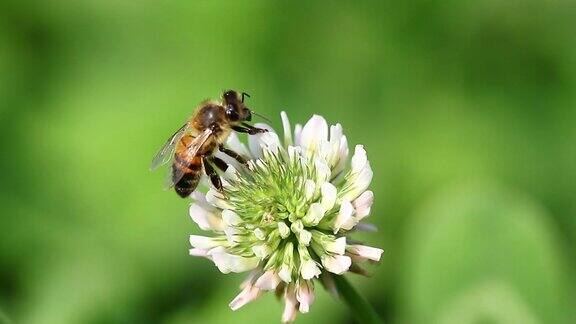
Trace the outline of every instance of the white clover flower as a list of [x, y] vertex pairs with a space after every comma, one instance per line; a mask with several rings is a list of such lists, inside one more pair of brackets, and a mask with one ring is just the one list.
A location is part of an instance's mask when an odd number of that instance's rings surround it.
[[324, 118], [315, 115], [303, 126], [297, 124], [293, 134], [287, 116], [283, 111], [281, 117], [284, 130], [283, 142], [268, 125], [260, 124], [255, 125], [271, 131], [249, 137], [249, 150], [233, 132], [226, 143], [229, 147], [251, 158], [248, 169], [222, 155], [230, 165], [224, 176], [222, 193], [212, 188], [205, 194], [197, 191], [193, 193], [190, 215], [200, 228], [215, 233], [210, 237], [190, 235], [190, 255], [208, 257], [222, 273], [252, 271], [241, 287], [243, 291], [229, 304], [233, 311], [257, 298], [265, 291], [274, 291], [286, 301], [282, 321], [293, 321], [298, 311], [306, 314], [314, 300], [314, 282], [316, 278], [331, 280], [327, 272], [340, 275], [348, 271], [364, 273], [357, 263], [368, 261], [379, 261], [383, 250], [350, 242], [347, 236], [352, 230], [362, 227], [361, 221], [369, 215], [373, 199], [372, 191], [367, 190], [373, 175], [364, 147], [357, 145], [348, 168], [349, 154], [347, 141], [340, 124], [328, 126]]

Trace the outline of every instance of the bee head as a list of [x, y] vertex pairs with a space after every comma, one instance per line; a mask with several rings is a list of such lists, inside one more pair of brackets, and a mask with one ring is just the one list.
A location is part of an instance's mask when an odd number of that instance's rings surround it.
[[226, 111], [226, 115], [230, 121], [251, 121], [252, 115], [250, 109], [245, 106], [244, 101], [244, 97], [249, 97], [249, 95], [245, 93], [240, 94], [234, 90], [228, 90], [223, 93], [222, 98]]

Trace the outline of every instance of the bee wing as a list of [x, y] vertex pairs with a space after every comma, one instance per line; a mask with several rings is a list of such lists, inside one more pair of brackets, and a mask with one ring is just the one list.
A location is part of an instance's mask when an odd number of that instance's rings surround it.
[[[188, 147], [186, 152], [186, 156], [190, 158], [196, 156], [201, 147], [205, 144], [212, 134], [212, 130], [206, 129], [199, 135], [193, 139], [191, 143]], [[185, 173], [181, 168], [175, 168], [171, 171], [173, 172], [168, 187], [172, 187], [181, 180]]]
[[187, 132], [189, 127], [187, 122], [175, 132], [165, 143], [159, 151], [155, 155], [150, 166], [150, 170], [154, 170], [160, 166], [166, 164], [172, 159], [175, 147], [177, 143], [183, 135]]

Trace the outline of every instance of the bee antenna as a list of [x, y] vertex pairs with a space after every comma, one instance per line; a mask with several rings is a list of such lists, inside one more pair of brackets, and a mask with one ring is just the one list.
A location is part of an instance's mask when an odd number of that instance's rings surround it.
[[250, 98], [250, 95], [248, 93], [242, 92], [242, 94], [241, 101], [244, 102], [244, 97], [246, 97]]
[[251, 113], [264, 119], [270, 123], [272, 123], [272, 121], [268, 118], [265, 116], [253, 111], [251, 111]]

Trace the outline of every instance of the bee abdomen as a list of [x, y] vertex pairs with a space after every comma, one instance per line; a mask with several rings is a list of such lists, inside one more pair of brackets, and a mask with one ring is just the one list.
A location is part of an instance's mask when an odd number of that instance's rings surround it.
[[186, 174], [176, 183], [174, 187], [176, 192], [180, 197], [185, 198], [189, 196], [196, 188], [199, 182], [200, 178], [200, 176], [191, 173], [187, 173], [189, 174]]
[[173, 165], [173, 176], [177, 176], [175, 175], [184, 173], [183, 174], [180, 179], [174, 179], [175, 181], [174, 188], [178, 195], [183, 198], [187, 197], [195, 190], [198, 185], [199, 181], [201, 177], [202, 167], [202, 161], [201, 157], [194, 157], [188, 165], [184, 165], [176, 161]]

